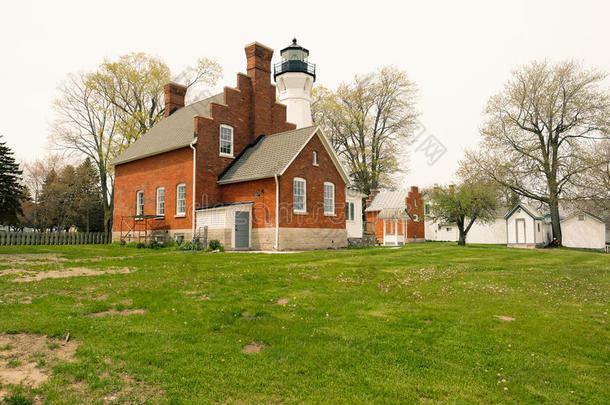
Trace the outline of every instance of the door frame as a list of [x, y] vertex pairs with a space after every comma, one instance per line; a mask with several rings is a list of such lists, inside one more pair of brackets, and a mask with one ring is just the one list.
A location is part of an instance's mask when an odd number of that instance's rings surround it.
[[[519, 243], [525, 244], [527, 243], [527, 239], [526, 234], [527, 236], [526, 227], [526, 222], [525, 218], [516, 218], [515, 221], [516, 226], [515, 231], [516, 231], [515, 235], [517, 244], [521, 244]], [[523, 221], [523, 242], [519, 242], [519, 223]]]
[[[232, 242], [233, 248], [236, 249], [250, 249], [251, 245], [251, 234], [252, 216], [252, 212], [249, 210], [235, 210], [233, 216]], [[247, 228], [248, 234], [248, 247], [236, 247], [236, 236], [237, 218], [238, 212], [244, 212], [248, 214], [248, 224]]]

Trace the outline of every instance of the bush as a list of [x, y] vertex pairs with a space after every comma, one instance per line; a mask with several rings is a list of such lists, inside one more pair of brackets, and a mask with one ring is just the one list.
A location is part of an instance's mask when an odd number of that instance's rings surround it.
[[143, 242], [138, 242], [136, 245], [137, 248], [140, 249], [146, 248], [146, 244]]
[[153, 240], [148, 244], [147, 248], [154, 249], [159, 249], [163, 246], [160, 243], [155, 240]]
[[217, 250], [224, 252], [224, 248], [220, 241], [216, 239], [212, 239], [214, 240], [210, 240], [208, 245], [208, 249], [212, 251]]
[[203, 246], [200, 242], [196, 241], [187, 241], [189, 242], [184, 242], [175, 248], [178, 250], [185, 251], [199, 251], [203, 250]]

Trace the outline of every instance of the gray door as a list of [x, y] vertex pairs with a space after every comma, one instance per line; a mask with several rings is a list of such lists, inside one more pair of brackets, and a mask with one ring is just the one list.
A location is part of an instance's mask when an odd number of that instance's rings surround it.
[[246, 211], [235, 211], [235, 248], [249, 248], [249, 219], [250, 213]]

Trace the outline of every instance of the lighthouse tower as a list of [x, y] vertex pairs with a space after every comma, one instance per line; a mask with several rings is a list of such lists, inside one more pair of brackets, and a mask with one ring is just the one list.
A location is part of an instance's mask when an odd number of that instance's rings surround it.
[[297, 128], [307, 127], [312, 125], [311, 111], [311, 92], [313, 84], [315, 80], [315, 65], [308, 62], [309, 51], [297, 44], [296, 37], [290, 45], [280, 51], [281, 58], [281, 62], [274, 65], [274, 76], [279, 92], [279, 101], [287, 106], [287, 121], [296, 124]]

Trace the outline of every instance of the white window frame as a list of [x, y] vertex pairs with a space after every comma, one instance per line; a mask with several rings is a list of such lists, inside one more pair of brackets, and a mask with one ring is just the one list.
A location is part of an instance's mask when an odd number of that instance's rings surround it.
[[346, 221], [354, 221], [354, 216], [355, 204], [352, 202], [346, 202], [346, 211], [345, 215]]
[[[223, 157], [228, 157], [233, 158], [234, 156], [234, 131], [233, 127], [226, 125], [222, 124], [220, 125], [219, 134], [219, 155]], [[230, 130], [230, 153], [223, 152], [223, 129], [226, 130]]]
[[[163, 187], [158, 187], [156, 191], [156, 215], [159, 216], [165, 216], [165, 188]], [[159, 199], [161, 195], [162, 199]]]
[[[329, 182], [324, 182], [323, 191], [323, 197], [324, 215], [335, 215], [335, 186], [333, 183]], [[332, 196], [331, 194], [332, 200], [331, 198], [329, 202], [331, 205], [331, 210], [327, 210], [327, 186], [330, 186], [332, 189]]]
[[[184, 217], [186, 214], [186, 185], [185, 183], [181, 183], [176, 186], [176, 216], [180, 217]], [[180, 194], [180, 188], [183, 187], [184, 189], [184, 199], [183, 197], [184, 204], [183, 211], [180, 210], [180, 204], [182, 200], [181, 201]]]
[[312, 157], [313, 161], [313, 165], [315, 166], [319, 166], [318, 159], [318, 153], [317, 151], [313, 151]]
[[139, 189], [136, 193], [136, 215], [143, 215], [144, 213], [144, 191]]
[[[297, 177], [296, 176], [293, 180], [293, 211], [296, 213], [306, 213], [307, 211], [307, 183], [305, 179]], [[297, 194], [295, 193], [296, 189], [295, 185], [299, 182], [303, 182], [303, 206], [301, 210], [301, 208], [297, 208], [296, 201]]]

